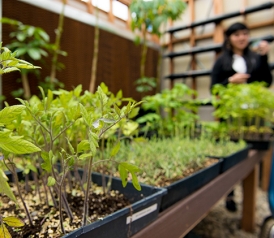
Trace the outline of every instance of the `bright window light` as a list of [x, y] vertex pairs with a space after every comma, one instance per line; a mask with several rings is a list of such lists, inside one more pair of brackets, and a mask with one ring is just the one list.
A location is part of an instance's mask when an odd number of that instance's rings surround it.
[[128, 21], [128, 7], [124, 4], [120, 3], [122, 2], [116, 1], [112, 1], [113, 7], [113, 15], [122, 19], [126, 21], [127, 19]]
[[100, 9], [101, 9], [107, 12], [110, 10], [110, 1], [108, 0], [92, 0], [92, 4], [95, 6], [96, 6]]

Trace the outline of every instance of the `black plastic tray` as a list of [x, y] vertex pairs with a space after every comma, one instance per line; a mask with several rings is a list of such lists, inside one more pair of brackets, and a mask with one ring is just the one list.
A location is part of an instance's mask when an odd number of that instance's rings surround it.
[[[79, 237], [83, 238], [98, 237], [102, 238], [117, 237], [126, 238], [136, 233], [148, 225], [158, 217], [162, 196], [167, 193], [166, 189], [162, 188], [157, 188], [143, 184], [141, 184], [141, 191], [137, 191], [133, 186], [131, 182], [128, 182], [127, 186], [124, 188], [120, 179], [118, 178], [112, 178], [111, 190], [117, 190], [123, 194], [129, 199], [131, 203], [131, 207], [127, 207], [115, 212], [112, 214], [99, 221], [97, 221], [86, 226], [78, 229], [64, 236], [64, 237], [69, 238]], [[92, 173], [92, 181], [100, 186], [102, 185], [102, 175], [98, 173]], [[108, 180], [108, 176], [104, 176], [106, 177], [106, 183]]]
[[[129, 181], [125, 189], [122, 185], [121, 179], [117, 178], [112, 178], [111, 190], [117, 190], [124, 195], [130, 202], [132, 206], [124, 208], [113, 213], [98, 221], [92, 223], [84, 227], [82, 227], [62, 237], [71, 238], [77, 237], [84, 238], [97, 237], [104, 238], [117, 237], [122, 238], [126, 238], [136, 233], [148, 225], [158, 217], [162, 196], [168, 192], [165, 188], [157, 188], [149, 185], [141, 184], [141, 191], [137, 191]], [[100, 186], [102, 185], [102, 175], [98, 173], [92, 173], [92, 182]], [[19, 180], [23, 180], [24, 178], [22, 171], [18, 170], [17, 172]], [[8, 171], [4, 173], [9, 177], [9, 181], [12, 181], [12, 174]], [[79, 169], [79, 174], [82, 175], [82, 170]], [[110, 177], [106, 176], [106, 183]], [[83, 209], [80, 206], [79, 209]]]
[[241, 150], [238, 151], [230, 155], [225, 157], [221, 157], [211, 156], [212, 157], [219, 158], [221, 162], [221, 173], [225, 172], [226, 171], [240, 162], [246, 159], [248, 156], [249, 149], [253, 148], [252, 147], [252, 145], [248, 144], [246, 147]]
[[245, 140], [247, 143], [251, 145], [251, 149], [258, 150], [268, 150], [271, 146], [273, 142], [273, 138], [272, 140], [264, 141], [265, 140], [257, 141]]
[[162, 211], [166, 209], [172, 205], [186, 197], [200, 188], [215, 178], [220, 174], [221, 165], [222, 161], [217, 161], [216, 163], [206, 168], [200, 170], [196, 172], [189, 176], [175, 182], [165, 187], [167, 190], [167, 194], [163, 196], [160, 211]]

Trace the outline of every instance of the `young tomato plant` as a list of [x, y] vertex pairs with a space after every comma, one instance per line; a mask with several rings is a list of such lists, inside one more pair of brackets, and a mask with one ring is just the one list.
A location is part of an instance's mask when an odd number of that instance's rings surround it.
[[5, 217], [3, 218], [0, 214], [0, 238], [12, 238], [12, 237], [9, 232], [5, 225], [7, 225], [11, 227], [20, 227], [24, 226], [24, 222], [16, 217], [8, 216], [10, 217]]
[[[40, 151], [40, 148], [39, 148], [30, 142], [26, 140], [21, 136], [16, 135], [13, 131], [14, 123], [21, 114], [25, 109], [25, 107], [21, 105], [15, 105], [17, 106], [6, 107], [0, 111], [0, 150], [2, 153], [1, 159], [6, 166], [5, 167], [10, 170], [13, 175], [18, 192], [20, 198], [22, 202], [30, 223], [32, 225], [32, 220], [19, 188], [18, 179], [13, 160], [14, 155], [26, 154]], [[11, 52], [8, 48], [4, 47], [0, 44], [1, 51], [0, 58], [0, 74], [7, 73], [25, 68], [31, 69], [34, 68], [39, 68], [25, 61], [16, 58], [15, 56], [16, 54]], [[18, 219], [14, 217], [10, 217], [4, 218], [1, 217], [1, 237], [6, 237], [10, 236], [9, 231], [7, 234], [7, 229], [4, 223], [11, 226], [23, 226], [22, 222]], [[0, 167], [0, 193], [4, 193], [12, 200], [16, 203], [16, 200], [7, 181], [7, 178], [3, 170]]]
[[[85, 150], [89, 150], [89, 154], [88, 152], [81, 156], [88, 157], [87, 186], [85, 193], [84, 205], [83, 218], [83, 225], [87, 225], [88, 199], [90, 184], [90, 179], [92, 170], [94, 155], [95, 157], [97, 149], [99, 146], [99, 141], [105, 133], [122, 120], [127, 117], [134, 108], [140, 104], [135, 102], [128, 102], [127, 106], [125, 106], [121, 109], [115, 104], [108, 105], [109, 100], [108, 96], [104, 92], [100, 86], [96, 93], [96, 95], [99, 101], [99, 106], [100, 114], [94, 113], [92, 108], [86, 109], [81, 103], [80, 106], [81, 114], [84, 122], [87, 127], [88, 138], [86, 141], [86, 146]], [[136, 166], [125, 163], [119, 163], [119, 170], [123, 185], [126, 186], [127, 182], [127, 177], [128, 171], [132, 176], [133, 184], [137, 190], [141, 189], [136, 175], [134, 174], [140, 170]], [[111, 153], [111, 157], [115, 156], [119, 150], [119, 143], [113, 148]]]
[[196, 94], [196, 92], [192, 90], [187, 86], [183, 84], [176, 84], [173, 89], [169, 90], [169, 89], [164, 90], [160, 93], [158, 93], [152, 96], [147, 96], [144, 98], [144, 102], [142, 106], [145, 110], [151, 110], [156, 112], [154, 113], [149, 113], [137, 119], [137, 122], [141, 124], [145, 124], [145, 130], [153, 129], [158, 131], [158, 135], [165, 136], [175, 135], [176, 131], [178, 131], [180, 127], [191, 126], [198, 118], [197, 114], [193, 113], [198, 111], [198, 103], [191, 99], [191, 95]]

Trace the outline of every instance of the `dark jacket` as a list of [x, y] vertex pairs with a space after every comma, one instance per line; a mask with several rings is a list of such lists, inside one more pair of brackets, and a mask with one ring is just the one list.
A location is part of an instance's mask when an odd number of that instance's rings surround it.
[[[268, 65], [267, 59], [267, 55], [263, 56], [249, 51], [249, 55], [244, 55], [243, 58], [245, 59], [247, 66], [247, 74], [250, 74], [250, 78], [248, 79], [247, 83], [256, 82], [254, 81], [262, 82], [266, 82], [268, 87], [271, 85], [272, 81], [272, 77], [269, 66]], [[233, 69], [232, 66], [232, 56], [227, 53], [222, 53], [216, 61], [213, 67], [211, 75], [211, 84], [210, 88], [212, 89], [213, 85], [218, 84], [228, 85], [228, 78], [232, 76], [236, 73]]]

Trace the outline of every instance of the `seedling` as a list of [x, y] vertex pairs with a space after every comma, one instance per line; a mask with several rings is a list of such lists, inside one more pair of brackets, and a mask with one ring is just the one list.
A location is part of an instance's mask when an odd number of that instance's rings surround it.
[[0, 214], [0, 238], [12, 238], [12, 237], [6, 226], [7, 225], [11, 227], [15, 227], [15, 228], [24, 226], [25, 225], [23, 221], [16, 217], [11, 216], [7, 217], [5, 217], [3, 218]]

